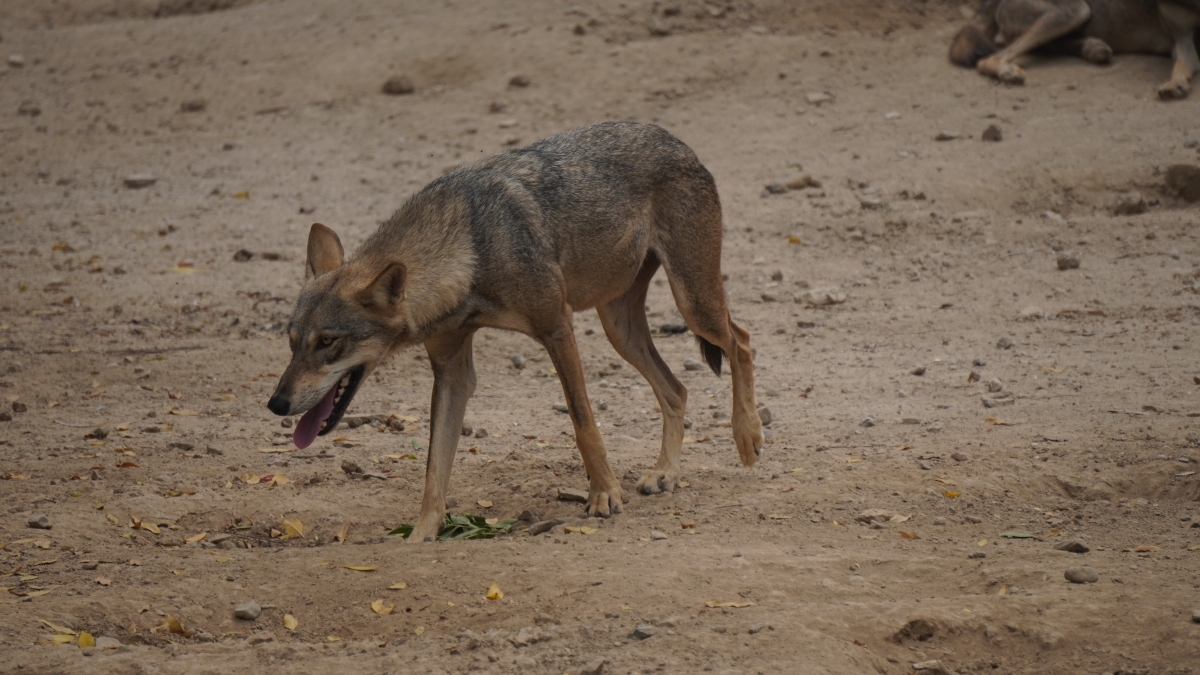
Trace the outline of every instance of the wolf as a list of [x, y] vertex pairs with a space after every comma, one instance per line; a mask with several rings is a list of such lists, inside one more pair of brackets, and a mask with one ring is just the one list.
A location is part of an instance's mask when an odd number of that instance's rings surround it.
[[[1174, 61], [1170, 79], [1158, 87], [1158, 95], [1163, 101], [1188, 97], [1192, 77], [1200, 67], [1194, 35], [1200, 27], [1200, 0], [988, 0], [954, 38], [950, 52], [951, 62], [972, 68], [1008, 84], [1024, 84], [1025, 72], [1015, 63], [1019, 57], [1034, 50], [1077, 56], [1098, 64], [1108, 63], [1114, 53], [1136, 53], [1172, 56]], [[995, 41], [997, 34], [1007, 46], [999, 50]]]
[[411, 197], [346, 260], [338, 235], [322, 224], [311, 225], [307, 246], [306, 278], [288, 327], [292, 358], [267, 405], [277, 415], [303, 414], [294, 431], [295, 445], [305, 447], [336, 426], [363, 381], [389, 356], [411, 345], [424, 345], [434, 376], [428, 456], [422, 504], [410, 541], [433, 540], [443, 522], [449, 479], [466, 405], [476, 386], [471, 337], [481, 328], [511, 329], [532, 337], [546, 349], [562, 385], [577, 444], [590, 483], [586, 514], [607, 517], [622, 510], [622, 489], [607, 460], [605, 444], [593, 418], [573, 331], [572, 313], [595, 307], [611, 345], [648, 381], [662, 410], [663, 434], [659, 460], [640, 478], [636, 489], [648, 495], [678, 487], [687, 391], [654, 348], [645, 312], [647, 285], [662, 266], [679, 311], [698, 340], [703, 358], [718, 376], [725, 357], [732, 373], [732, 432], [742, 464], [754, 465], [763, 447], [762, 427], [755, 403], [750, 334], [730, 318], [720, 268], [723, 224], [715, 180], [688, 146], [657, 125], [622, 122], [599, 124], [561, 133], [520, 149], [502, 152], [440, 177]]

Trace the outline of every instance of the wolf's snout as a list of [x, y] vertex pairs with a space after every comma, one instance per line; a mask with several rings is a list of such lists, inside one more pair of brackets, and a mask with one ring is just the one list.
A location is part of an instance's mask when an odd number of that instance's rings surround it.
[[289, 399], [281, 395], [277, 394], [272, 396], [267, 405], [268, 409], [275, 414], [281, 416], [287, 415], [289, 412], [291, 407]]

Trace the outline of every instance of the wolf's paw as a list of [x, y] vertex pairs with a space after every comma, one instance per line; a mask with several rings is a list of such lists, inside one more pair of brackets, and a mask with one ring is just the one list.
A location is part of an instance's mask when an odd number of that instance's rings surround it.
[[418, 521], [409, 537], [407, 539], [408, 542], [430, 542], [435, 541], [443, 520], [444, 519], [440, 516], [435, 519], [431, 518], [421, 517]]
[[1025, 83], [1026, 75], [1024, 71], [1016, 65], [1010, 64], [1004, 64], [997, 73], [996, 77], [1005, 84], [1010, 85], [1022, 85]]
[[1103, 41], [1096, 38], [1089, 38], [1084, 41], [1081, 53], [1083, 58], [1095, 64], [1101, 65], [1110, 63], [1113, 55], [1113, 49]]
[[665, 492], [673, 492], [679, 487], [680, 472], [676, 469], [663, 469], [655, 468], [646, 471], [638, 482], [636, 487], [641, 494], [650, 495]]
[[735, 427], [734, 438], [742, 464], [748, 467], [755, 464], [761, 455], [764, 440], [761, 429], [761, 425], [756, 418], [751, 429], [740, 430]]
[[598, 484], [594, 481], [590, 486], [586, 514], [590, 517], [609, 517], [614, 514], [622, 512], [623, 504], [620, 487], [615, 480], [609, 485]]
[[1178, 100], [1186, 98], [1190, 92], [1190, 83], [1184, 80], [1172, 80], [1165, 83], [1158, 88], [1158, 95], [1161, 100]]

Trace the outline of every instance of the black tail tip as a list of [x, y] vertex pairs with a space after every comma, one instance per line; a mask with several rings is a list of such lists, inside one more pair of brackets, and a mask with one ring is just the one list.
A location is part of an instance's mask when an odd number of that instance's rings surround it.
[[716, 375], [720, 376], [722, 367], [722, 360], [724, 353], [722, 349], [701, 337], [697, 336], [697, 340], [700, 347], [702, 357]]

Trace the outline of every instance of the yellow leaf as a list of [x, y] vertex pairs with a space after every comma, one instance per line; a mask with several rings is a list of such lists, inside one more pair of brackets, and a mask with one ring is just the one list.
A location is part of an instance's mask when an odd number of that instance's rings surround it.
[[487, 591], [486, 598], [490, 600], [496, 600], [504, 598], [504, 593], [500, 589], [497, 583], [493, 582]]
[[248, 191], [240, 191], [233, 194], [232, 197], [236, 199], [249, 199], [250, 195]]
[[330, 635], [325, 638], [329, 642], [337, 642], [341, 641], [341, 637], [334, 635]]
[[342, 525], [334, 536], [337, 541], [344, 544], [348, 536], [349, 525], [348, 523]]
[[287, 539], [297, 536], [304, 537], [304, 530], [302, 522], [297, 518], [292, 519], [282, 519], [281, 524], [284, 533], [283, 538]]
[[392, 614], [395, 608], [395, 602], [387, 606], [382, 599], [378, 599], [371, 602], [370, 605], [371, 609], [376, 613], [382, 615], [387, 615]]
[[70, 635], [54, 635], [50, 637], [50, 641], [55, 644], [68, 644], [76, 640], [75, 634]]
[[171, 569], [172, 573], [178, 576], [182, 576], [186, 573], [185, 570], [181, 569]]
[[185, 538], [185, 541], [189, 543], [196, 543], [202, 541], [206, 536], [208, 532], [200, 532], [202, 533]]
[[120, 424], [115, 427], [115, 431], [127, 431], [131, 429], [131, 424]]
[[1005, 596], [1007, 593], [1007, 585], [1005, 584], [1001, 584], [997, 594], [999, 596]]
[[1200, 543], [1187, 547], [1189, 548], [1185, 549], [1188, 551], [1196, 551], [1200, 550]]
[[787, 239], [787, 243], [797, 245], [801, 244], [802, 242], [801, 238], [796, 236], [789, 236]]
[[899, 533], [903, 538], [911, 540], [919, 539], [920, 537], [916, 533], [904, 531], [900, 531]]
[[89, 632], [80, 632], [77, 643], [80, 648], [95, 647], [95, 639]]
[[756, 605], [756, 603], [752, 601], [736, 602], [732, 602], [728, 601], [724, 602], [716, 600], [710, 600], [705, 603], [705, 607], [716, 608], [742, 608]]
[[253, 485], [260, 483], [260, 477], [256, 474], [247, 473], [242, 475], [241, 479], [244, 483]]
[[343, 568], [355, 571], [366, 572], [373, 572], [378, 568], [375, 566], [354, 566], [342, 565]]
[[1160, 547], [1156, 546], [1148, 545], [1142, 545], [1132, 549], [1132, 552], [1136, 552], [1140, 553], [1145, 552], [1155, 552], [1160, 550]]
[[961, 492], [944, 491], [944, 495], [946, 498], [953, 499], [961, 497]]
[[285, 614], [283, 618], [283, 624], [286, 629], [290, 631], [294, 631], [298, 625], [298, 621], [293, 615], [289, 614]]
[[977, 542], [978, 547], [979, 546], [985, 546], [988, 544], [988, 540], [984, 539], [982, 539]]
[[414, 629], [414, 634], [418, 636], [422, 635], [425, 631], [425, 627], [423, 626], [419, 626]]
[[999, 425], [1003, 426], [1005, 425], [1010, 425], [1002, 419], [989, 417], [990, 418], [985, 418], [985, 422], [992, 425]]
[[50, 593], [55, 589], [49, 589], [43, 590], [32, 591], [25, 594], [28, 597], [40, 597]]
[[70, 629], [43, 619], [39, 619], [39, 622], [56, 633], [61, 634], [67, 634], [72, 636], [76, 635], [76, 632]]
[[119, 525], [119, 520], [113, 515], [110, 513], [106, 515], [106, 519], [111, 523], [115, 525]]
[[196, 411], [183, 409], [168, 408], [166, 413], [180, 416], [198, 416], [198, 413]]
[[279, 473], [274, 475], [268, 484], [268, 487], [272, 487], [276, 485], [282, 485], [286, 484], [290, 482], [285, 474]]
[[406, 588], [407, 586], [406, 582], [397, 582], [389, 587], [390, 590], [401, 590]]
[[494, 504], [488, 500], [478, 500], [477, 503], [480, 507], [485, 508], [491, 508]]

